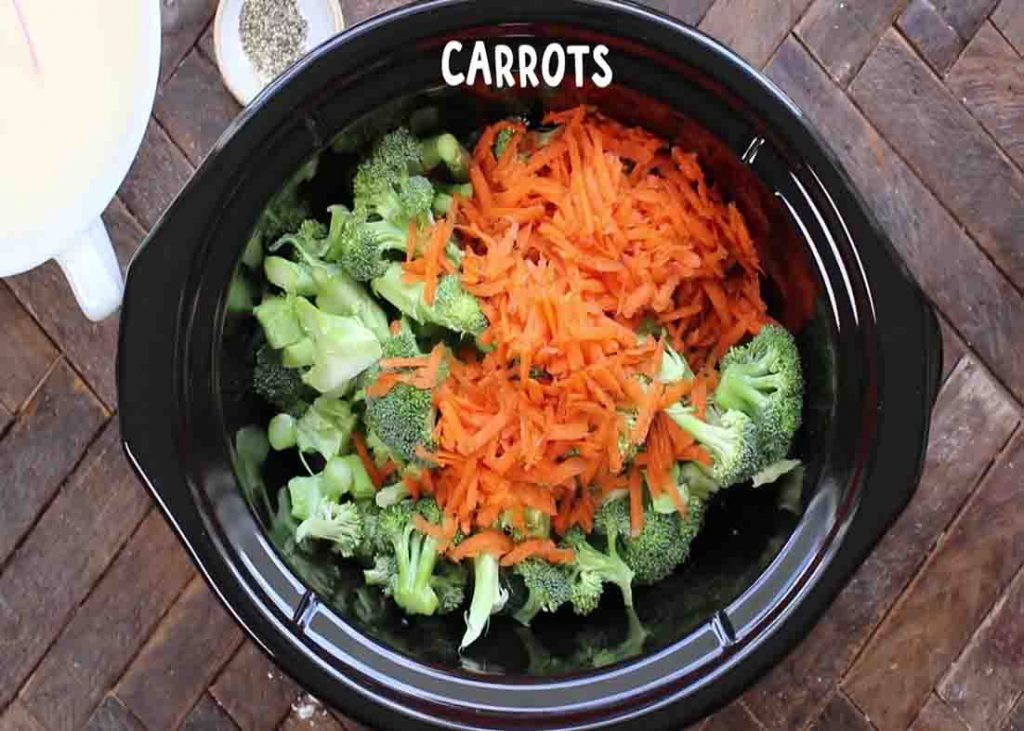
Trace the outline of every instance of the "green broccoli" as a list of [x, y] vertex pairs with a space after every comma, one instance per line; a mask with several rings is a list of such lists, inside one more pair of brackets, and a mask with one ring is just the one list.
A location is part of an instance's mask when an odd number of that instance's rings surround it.
[[[633, 606], [632, 588], [633, 572], [619, 555], [617, 542], [621, 531], [610, 525], [606, 527], [606, 551], [602, 551], [587, 542], [585, 534], [578, 526], [571, 528], [563, 537], [563, 545], [574, 550], [576, 554], [574, 565], [577, 571], [574, 583], [578, 583], [582, 579], [587, 592], [581, 596], [574, 594], [573, 605], [579, 614], [579, 603], [589, 607], [586, 603], [592, 591], [594, 578], [600, 579], [604, 583], [614, 584], [619, 588], [626, 606]], [[599, 601], [600, 592], [596, 597]]]
[[516, 127], [505, 127], [498, 131], [495, 137], [492, 149], [493, 156], [497, 159], [500, 160], [512, 139], [517, 132]]
[[451, 613], [463, 605], [465, 601], [465, 592], [468, 579], [466, 569], [461, 565], [445, 560], [440, 563], [431, 580], [431, 585], [438, 599], [438, 613], [443, 614]]
[[359, 511], [352, 502], [339, 503], [326, 499], [321, 500], [309, 517], [302, 521], [296, 529], [295, 538], [298, 543], [309, 537], [329, 541], [333, 550], [345, 557], [351, 557], [355, 552], [362, 539], [362, 523]]
[[727, 486], [747, 480], [757, 471], [761, 460], [757, 429], [753, 421], [742, 411], [730, 410], [720, 414], [714, 408], [708, 407], [706, 420], [702, 420], [695, 414], [692, 406], [678, 402], [666, 408], [665, 413], [679, 426], [710, 452], [713, 461], [707, 472], [718, 485]]
[[380, 359], [382, 352], [380, 343], [376, 336], [356, 317], [332, 315], [321, 311], [304, 298], [295, 298], [295, 312], [306, 335], [312, 340], [314, 351], [312, 367], [302, 376], [303, 382], [323, 393], [336, 393], [344, 391], [353, 378], [357, 376]]
[[393, 181], [403, 175], [416, 175], [428, 172], [443, 162], [454, 179], [464, 181], [468, 179], [470, 156], [453, 135], [445, 133], [420, 141], [406, 127], [400, 127], [380, 137], [376, 143], [369, 157], [357, 171], [354, 182], [355, 197], [360, 199], [364, 184], [368, 190], [378, 185], [374, 179], [383, 177]]
[[641, 585], [654, 584], [664, 579], [686, 560], [689, 554], [690, 546], [700, 529], [704, 513], [703, 503], [691, 497], [687, 502], [687, 516], [683, 518], [672, 503], [672, 512], [661, 512], [652, 505], [645, 506], [643, 527], [639, 535], [633, 537], [630, 532], [630, 512], [628, 499], [620, 498], [606, 501], [595, 516], [595, 530], [599, 533], [606, 533], [609, 525], [617, 531], [621, 541], [620, 554], [623, 560], [634, 573], [634, 582]]
[[417, 451], [421, 447], [431, 452], [433, 446], [433, 430], [436, 414], [431, 391], [402, 383], [397, 383], [383, 396], [367, 398], [365, 419], [368, 429], [373, 433], [395, 454], [402, 460], [409, 462], [418, 460]]
[[273, 348], [279, 350], [284, 348], [303, 339], [305, 335], [296, 313], [295, 306], [296, 298], [292, 296], [271, 296], [264, 298], [261, 304], [254, 308], [253, 312], [263, 331], [268, 343]]
[[268, 251], [275, 252], [286, 246], [292, 246], [303, 259], [312, 260], [323, 258], [329, 246], [328, 229], [324, 224], [315, 219], [304, 219], [296, 229], [284, 234], [267, 246]]
[[375, 177], [360, 177], [362, 172], [356, 176], [360, 181], [355, 198], [356, 210], [365, 215], [378, 217], [396, 224], [407, 226], [410, 222], [423, 223], [428, 222], [435, 193], [434, 187], [428, 179], [418, 175], [393, 179], [371, 170], [368, 174]]
[[400, 481], [391, 485], [385, 486], [376, 491], [374, 497], [374, 501], [377, 506], [381, 508], [386, 508], [392, 506], [409, 498], [410, 494], [409, 490], [404, 481]]
[[478, 336], [485, 330], [488, 324], [477, 299], [463, 288], [458, 276], [451, 274], [443, 276], [438, 285], [433, 305], [428, 305], [424, 299], [424, 282], [404, 282], [404, 272], [401, 263], [391, 263], [384, 274], [372, 280], [372, 288], [375, 293], [392, 304], [401, 312], [420, 324], [434, 324], [459, 333]]
[[406, 318], [402, 317], [399, 322], [398, 333], [389, 332], [387, 338], [382, 340], [383, 358], [392, 358], [415, 357], [423, 354], [416, 339], [416, 336]]
[[570, 601], [574, 612], [580, 616], [585, 616], [593, 612], [598, 606], [603, 593], [604, 583], [600, 575], [593, 571], [577, 571], [570, 588]]
[[486, 629], [491, 615], [501, 611], [508, 600], [509, 595], [507, 590], [501, 583], [501, 576], [498, 558], [486, 550], [474, 556], [474, 572], [473, 593], [469, 609], [465, 615], [466, 628], [460, 644], [460, 650], [465, 649], [480, 637]]
[[303, 453], [320, 453], [327, 461], [347, 450], [350, 438], [358, 420], [349, 403], [340, 399], [322, 396], [317, 398], [301, 417], [296, 419], [289, 414], [278, 414], [271, 421], [268, 427], [268, 437], [270, 445], [277, 451], [297, 447]]
[[757, 424], [760, 442], [761, 456], [759, 467], [764, 467], [787, 456], [794, 436], [801, 423], [803, 380], [799, 353], [792, 335], [779, 325], [770, 324], [762, 327], [758, 334], [747, 344], [731, 348], [722, 359], [720, 366], [721, 377], [713, 398], [722, 408], [743, 411]]
[[433, 211], [437, 216], [442, 216], [447, 214], [455, 197], [459, 197], [469, 199], [473, 197], [473, 187], [471, 183], [464, 183], [460, 184], [450, 185], [441, 184], [435, 185], [435, 194], [432, 206]]
[[[417, 513], [431, 523], [441, 523], [441, 512], [433, 498], [426, 498], [415, 502], [405, 501], [384, 509], [380, 513], [377, 530], [390, 541], [395, 556], [397, 570], [389, 584], [391, 594], [399, 606], [409, 614], [432, 615], [439, 609], [440, 601], [434, 587], [434, 571], [439, 555], [438, 544], [434, 538], [419, 531], [415, 526], [415, 517]], [[451, 588], [446, 584], [445, 591]]]
[[253, 387], [256, 393], [267, 402], [283, 412], [299, 417], [308, 407], [308, 403], [305, 399], [306, 388], [301, 379], [301, 374], [295, 369], [286, 367], [282, 364], [280, 354], [265, 344], [257, 350], [252, 379]]
[[346, 272], [357, 281], [365, 282], [383, 276], [391, 266], [402, 266], [388, 259], [387, 251], [405, 252], [407, 245], [408, 229], [402, 226], [387, 220], [361, 223], [341, 251], [340, 261]]
[[363, 571], [364, 581], [368, 586], [378, 586], [386, 596], [392, 596], [393, 590], [396, 584], [395, 579], [398, 573], [398, 563], [395, 553], [379, 553], [373, 556], [373, 565]]
[[537, 558], [529, 558], [515, 565], [512, 572], [521, 577], [528, 592], [527, 600], [513, 615], [516, 620], [528, 626], [536, 615], [542, 611], [552, 613], [572, 599], [572, 569], [560, 564], [553, 564]]
[[[686, 490], [686, 494], [700, 500], [705, 501], [722, 487], [714, 480], [703, 466], [694, 462], [685, 462], [677, 465], [678, 473], [675, 480], [678, 485]], [[668, 508], [675, 509], [674, 505], [665, 507], [668, 512]]]

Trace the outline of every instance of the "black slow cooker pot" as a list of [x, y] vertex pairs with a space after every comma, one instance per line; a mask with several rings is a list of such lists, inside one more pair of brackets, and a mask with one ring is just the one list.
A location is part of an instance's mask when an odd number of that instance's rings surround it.
[[[503, 3], [445, 0], [401, 9], [360, 25], [323, 45], [271, 86], [241, 114], [154, 229], [130, 266], [122, 318], [118, 375], [124, 448], [214, 591], [256, 642], [318, 697], [380, 728], [560, 729], [681, 727], [735, 696], [800, 639], [907, 502], [919, 477], [942, 355], [935, 317], [841, 170], [790, 100], [735, 55], [697, 32], [645, 9], [607, 0], [531, 0]], [[268, 418], [243, 386], [251, 363], [251, 319], [231, 316], [227, 292], [245, 244], [267, 201], [301, 166], [322, 150], [320, 181], [343, 181], [361, 144], [423, 104], [439, 109], [443, 126], [464, 133], [511, 112], [528, 114], [583, 101], [625, 121], [641, 124], [696, 151], [717, 186], [740, 206], [759, 240], [772, 312], [797, 332], [808, 376], [805, 422], [796, 449], [806, 465], [798, 488], [735, 488], [716, 498], [690, 561], [674, 578], [636, 593], [638, 624], [612, 605], [585, 619], [559, 614], [541, 617], [529, 631], [497, 618], [488, 636], [463, 657], [455, 653], [462, 617], [407, 620], [359, 589], [358, 575], [326, 557], [281, 551], [270, 531], [271, 510], [247, 503], [233, 469], [232, 434], [243, 424]], [[441, 78], [441, 49], [450, 38], [542, 46], [552, 42], [608, 45], [613, 85], [515, 91], [445, 86]], [[317, 182], [305, 192], [321, 208], [339, 195], [337, 186]], [[266, 482], [282, 484], [271, 463]]]

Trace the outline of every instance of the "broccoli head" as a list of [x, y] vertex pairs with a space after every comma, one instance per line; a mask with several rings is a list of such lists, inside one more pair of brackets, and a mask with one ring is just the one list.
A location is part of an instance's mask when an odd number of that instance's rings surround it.
[[[405, 501], [386, 508], [380, 512], [377, 529], [390, 542], [395, 558], [396, 571], [389, 584], [391, 594], [399, 606], [408, 614], [432, 615], [439, 609], [441, 602], [435, 590], [435, 584], [440, 585], [446, 593], [452, 588], [442, 580], [435, 578], [434, 573], [439, 555], [438, 545], [435, 539], [416, 528], [415, 516], [420, 515], [430, 523], [441, 523], [441, 510], [431, 497], [415, 502]], [[452, 597], [448, 594], [445, 601], [451, 603]]]
[[598, 606], [603, 593], [604, 583], [600, 575], [593, 571], [579, 571], [575, 573], [573, 581], [570, 587], [570, 600], [574, 613], [580, 616], [585, 616], [593, 612]]
[[747, 344], [730, 348], [720, 363], [721, 379], [713, 397], [722, 408], [738, 410], [748, 415], [758, 425], [761, 453], [760, 466], [765, 466], [787, 456], [794, 436], [801, 423], [803, 392], [803, 379], [799, 354], [793, 336], [779, 325], [770, 324], [762, 327], [758, 334]]
[[[613, 584], [619, 588], [626, 606], [633, 606], [632, 588], [633, 572], [618, 553], [618, 541], [621, 531], [610, 524], [605, 525], [606, 550], [601, 550], [587, 542], [586, 536], [578, 526], [571, 528], [563, 537], [563, 545], [574, 550], [576, 557], [574, 566], [577, 572], [576, 581], [580, 581], [581, 575], [591, 573], [605, 583]], [[588, 577], [584, 580], [592, 583], [592, 577]], [[576, 601], [573, 608], [577, 608]]]
[[436, 418], [436, 412], [431, 391], [417, 388], [409, 384], [397, 383], [383, 396], [367, 398], [365, 419], [368, 428], [382, 443], [402, 460], [413, 461], [418, 459], [417, 454], [420, 446], [429, 451], [433, 448], [433, 429]]
[[375, 293], [389, 302], [406, 316], [421, 324], [434, 324], [459, 333], [479, 336], [489, 325], [477, 299], [463, 288], [458, 276], [453, 274], [445, 275], [439, 282], [433, 305], [427, 304], [424, 298], [424, 282], [405, 282], [403, 268], [400, 263], [391, 263], [383, 274], [373, 280], [372, 287]]
[[521, 577], [528, 592], [526, 602], [514, 613], [514, 618], [521, 623], [528, 626], [536, 615], [542, 611], [552, 613], [571, 600], [573, 582], [571, 569], [561, 564], [553, 564], [537, 558], [529, 558], [515, 565], [512, 572]]
[[461, 565], [445, 560], [440, 563], [431, 580], [431, 585], [438, 599], [438, 613], [443, 614], [451, 613], [461, 607], [465, 601], [466, 586], [468, 578], [465, 568]]
[[295, 538], [298, 543], [309, 537], [329, 541], [333, 550], [345, 557], [352, 557], [362, 540], [362, 521], [360, 512], [352, 502], [338, 503], [328, 499], [322, 499], [310, 515], [296, 529]]
[[301, 375], [298, 370], [286, 367], [282, 364], [280, 354], [265, 344], [257, 350], [252, 379], [254, 391], [262, 398], [280, 411], [296, 417], [301, 416], [308, 407], [305, 397], [307, 390], [301, 379]]
[[[703, 502], [693, 498], [687, 500], [687, 514], [684, 518], [674, 507], [671, 513], [660, 512], [650, 505], [645, 508], [643, 527], [638, 535], [632, 536], [628, 530], [630, 520], [628, 499], [620, 498], [606, 502], [595, 517], [595, 530], [603, 533], [608, 525], [615, 526], [620, 532], [620, 556], [634, 573], [634, 582], [641, 585], [654, 584], [664, 579], [688, 558], [691, 544], [701, 527], [704, 513]], [[624, 532], [620, 531], [624, 527], [628, 529]]]
[[742, 482], [750, 478], [758, 469], [760, 461], [758, 434], [755, 423], [742, 411], [729, 410], [719, 414], [710, 407], [707, 412], [707, 420], [699, 419], [691, 406], [678, 402], [666, 408], [665, 413], [681, 428], [688, 433], [710, 453], [712, 462], [708, 470], [710, 476], [718, 485], [726, 486]]

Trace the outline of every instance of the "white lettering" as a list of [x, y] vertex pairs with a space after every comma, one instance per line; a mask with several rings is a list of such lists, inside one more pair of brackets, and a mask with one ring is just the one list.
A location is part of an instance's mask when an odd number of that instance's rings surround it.
[[482, 78], [484, 84], [490, 86], [493, 82], [490, 67], [486, 53], [486, 49], [485, 44], [481, 41], [476, 41], [474, 44], [466, 77], [466, 85], [474, 85], [478, 72]]
[[503, 86], [511, 87], [515, 86], [515, 80], [512, 71], [514, 63], [514, 55], [512, 50], [508, 45], [500, 44], [494, 48], [495, 72], [495, 82], [498, 89], [503, 88]]
[[445, 83], [451, 86], [457, 86], [463, 83], [465, 75], [460, 72], [456, 74], [451, 72], [451, 55], [462, 50], [462, 43], [456, 40], [453, 40], [446, 43], [442, 55], [442, 75]]
[[594, 62], [599, 68], [600, 72], [592, 75], [592, 80], [594, 84], [600, 88], [605, 88], [611, 84], [613, 75], [611, 68], [606, 59], [608, 52], [607, 46], [600, 44], [594, 48], [592, 55]]
[[521, 45], [518, 50], [519, 78], [521, 87], [539, 87], [540, 81], [536, 72], [538, 57], [536, 50], [532, 46], [526, 45]]
[[577, 87], [582, 87], [584, 82], [584, 59], [590, 50], [589, 46], [583, 45], [568, 45], [565, 50], [567, 54], [573, 58], [574, 62], [574, 73], [575, 83]]
[[[542, 57], [541, 64], [542, 76], [546, 84], [553, 87], [561, 84], [565, 74], [566, 58], [564, 49], [559, 45], [555, 44], [551, 44], [546, 47]], [[556, 63], [556, 71], [552, 71], [552, 63], [553, 59]]]

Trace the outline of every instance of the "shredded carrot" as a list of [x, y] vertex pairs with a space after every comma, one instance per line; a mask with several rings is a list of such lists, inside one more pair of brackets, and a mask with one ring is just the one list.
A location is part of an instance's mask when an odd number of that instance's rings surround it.
[[[714, 365], [727, 349], [769, 321], [762, 295], [758, 242], [739, 211], [705, 177], [696, 154], [639, 128], [628, 127], [581, 106], [549, 114], [544, 121], [559, 128], [543, 138], [517, 123], [507, 150], [497, 159], [491, 150], [498, 131], [511, 125], [506, 120], [483, 129], [469, 167], [474, 196], [456, 199], [445, 217], [410, 238], [403, 278], [423, 282], [426, 302], [432, 302], [441, 277], [456, 271], [445, 251], [456, 234], [462, 248], [461, 283], [478, 299], [490, 325], [479, 338], [489, 351], [451, 357], [440, 347], [424, 357], [386, 359], [367, 395], [380, 396], [400, 382], [433, 389], [437, 417], [432, 450], [418, 453], [430, 465], [415, 482], [418, 493], [435, 496], [451, 529], [460, 527], [468, 537], [447, 552], [455, 561], [489, 551], [508, 565], [533, 555], [553, 561], [571, 560], [549, 541], [530, 539], [517, 544], [491, 526], [504, 513], [519, 521], [527, 507], [546, 513], [559, 533], [576, 524], [590, 531], [596, 507], [611, 490], [628, 490], [632, 532], [642, 529], [644, 487], [657, 497], [668, 490], [680, 511], [686, 508], [671, 482], [672, 465], [681, 459], [709, 463], [708, 453], [662, 412], [667, 406], [684, 398], [701, 417], [716, 383]], [[687, 359], [697, 376], [668, 384], [657, 380], [664, 349], [670, 345]], [[637, 334], [645, 321], [664, 329], [663, 339]], [[620, 453], [624, 440], [640, 450], [631, 463]]]
[[510, 566], [532, 557], [538, 557], [552, 563], [569, 563], [573, 561], [576, 553], [571, 549], [559, 549], [551, 539], [528, 539], [518, 543], [509, 551], [501, 557], [500, 562], [501, 566]]
[[364, 439], [362, 435], [357, 432], [352, 434], [352, 440], [357, 452], [359, 458], [367, 472], [375, 488], [379, 489], [383, 484], [383, 478], [368, 450]]
[[466, 558], [471, 558], [483, 553], [489, 553], [499, 558], [512, 549], [513, 545], [512, 539], [504, 533], [493, 529], [485, 529], [465, 539], [456, 546], [448, 551], [447, 555], [454, 561], [460, 561]]

